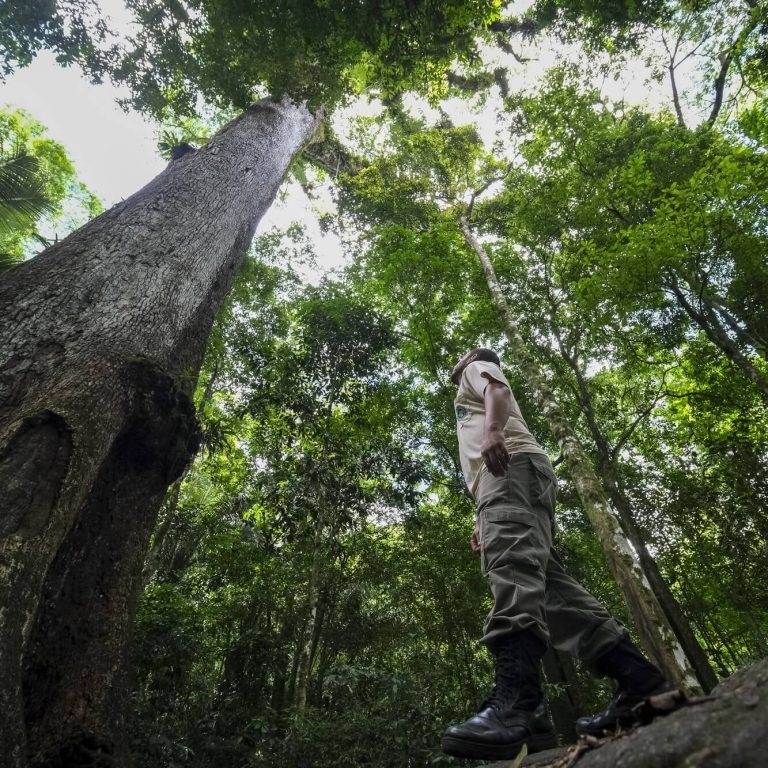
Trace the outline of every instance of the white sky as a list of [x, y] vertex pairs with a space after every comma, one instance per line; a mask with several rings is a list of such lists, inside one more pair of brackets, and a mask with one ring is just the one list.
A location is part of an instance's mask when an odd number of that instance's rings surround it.
[[[42, 52], [27, 69], [17, 72], [0, 85], [0, 103], [24, 108], [47, 127], [50, 136], [63, 144], [71, 157], [81, 181], [109, 207], [138, 189], [160, 172], [165, 164], [156, 149], [158, 127], [136, 112], [126, 112], [115, 102], [122, 94], [109, 83], [93, 85], [75, 68], [61, 68], [50, 53]], [[290, 189], [284, 199], [277, 202], [263, 220], [258, 230], [263, 231], [273, 226], [285, 227], [294, 220], [301, 221], [316, 244], [322, 272], [343, 262], [341, 247], [336, 237], [320, 235], [314, 215], [308, 213], [309, 202], [299, 189]], [[657, 108], [662, 104], [669, 105], [669, 85], [665, 82], [659, 85], [647, 82], [646, 73], [638, 63], [616, 81], [605, 81], [600, 85], [606, 95]], [[562, 55], [564, 50], [545, 39], [532, 46], [519, 44], [520, 52], [534, 60], [522, 67], [499, 51], [489, 55], [510, 68], [512, 88], [534, 84], [545, 70], [554, 64], [558, 53]], [[497, 125], [492, 101], [480, 114], [472, 115], [463, 101], [455, 99], [443, 106], [457, 124], [474, 121], [488, 146], [492, 143]], [[103, 12], [122, 33], [129, 28], [129, 19], [120, 0], [100, 0]]]
[[166, 162], [157, 154], [154, 134], [157, 128], [136, 112], [125, 113], [116, 102], [120, 92], [109, 84], [93, 85], [75, 68], [61, 68], [50, 52], [43, 52], [26, 68], [18, 71], [0, 86], [0, 103], [21, 107], [46, 126], [49, 135], [64, 145], [77, 170], [79, 179], [108, 206], [133, 193], [159, 173]]
[[[48, 135], [64, 145], [76, 169], [79, 179], [109, 207], [138, 190], [164, 169], [166, 162], [157, 152], [158, 125], [135, 111], [125, 111], [116, 102], [123, 94], [110, 83], [91, 84], [77, 68], [62, 68], [50, 52], [42, 52], [28, 68], [17, 71], [0, 86], [0, 105], [22, 107], [46, 127]], [[294, 221], [300, 221], [315, 244], [318, 252], [320, 272], [340, 266], [344, 260], [337, 237], [320, 233], [315, 216], [309, 213], [309, 201], [297, 185], [292, 185], [264, 217], [259, 227], [260, 232], [276, 227], [285, 228]], [[317, 270], [296, 269], [314, 283], [320, 276]]]

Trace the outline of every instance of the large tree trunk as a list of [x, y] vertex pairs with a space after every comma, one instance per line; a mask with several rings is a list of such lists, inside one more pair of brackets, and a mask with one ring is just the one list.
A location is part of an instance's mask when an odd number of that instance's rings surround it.
[[624, 595], [629, 611], [644, 648], [651, 658], [677, 686], [690, 693], [701, 693], [701, 688], [642, 571], [636, 554], [624, 534], [589, 458], [522, 338], [500, 286], [489, 257], [474, 235], [467, 221], [462, 218], [461, 226], [466, 242], [481, 261], [493, 302], [501, 318], [511, 348], [520, 369], [560, 448], [586, 514], [600, 541], [610, 571]]
[[113, 760], [93, 758], [89, 765], [124, 763], [123, 723], [126, 710], [125, 645], [148, 539], [166, 488], [180, 475], [196, 448], [197, 430], [191, 396], [212, 324], [253, 236], [256, 225], [272, 201], [293, 158], [314, 133], [318, 120], [305, 108], [263, 100], [224, 128], [207, 146], [176, 161], [142, 190], [30, 261], [5, 274], [0, 284], [0, 687], [0, 767], [25, 765], [28, 755], [46, 755], [49, 763], [73, 765], [87, 753], [109, 752]]

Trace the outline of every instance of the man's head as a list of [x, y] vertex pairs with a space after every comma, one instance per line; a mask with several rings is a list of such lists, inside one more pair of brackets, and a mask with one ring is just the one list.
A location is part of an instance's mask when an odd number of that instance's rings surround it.
[[477, 360], [485, 361], [500, 365], [500, 360], [497, 354], [492, 350], [485, 348], [476, 348], [466, 353], [459, 361], [453, 369], [451, 375], [451, 380], [454, 385], [458, 386], [464, 369], [471, 363]]

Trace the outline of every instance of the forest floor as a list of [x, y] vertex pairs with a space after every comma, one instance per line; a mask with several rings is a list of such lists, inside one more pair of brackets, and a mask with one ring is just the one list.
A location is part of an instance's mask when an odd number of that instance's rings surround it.
[[[571, 746], [530, 755], [521, 764], [526, 768], [657, 768], [766, 768], [768, 764], [768, 658], [752, 666], [740, 670], [718, 686], [711, 695], [692, 700], [683, 708], [646, 726], [609, 738], [589, 742], [582, 740]], [[481, 768], [509, 768], [516, 762], [508, 760], [485, 765]]]

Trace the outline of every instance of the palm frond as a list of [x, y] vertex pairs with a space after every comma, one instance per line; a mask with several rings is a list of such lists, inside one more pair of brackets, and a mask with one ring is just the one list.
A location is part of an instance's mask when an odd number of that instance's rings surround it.
[[23, 258], [15, 253], [6, 251], [0, 247], [0, 273], [1, 273], [22, 262]]
[[7, 234], [32, 225], [40, 216], [55, 211], [55, 204], [46, 193], [44, 179], [40, 171], [40, 164], [34, 156], [22, 152], [10, 156], [0, 157], [0, 232]]

